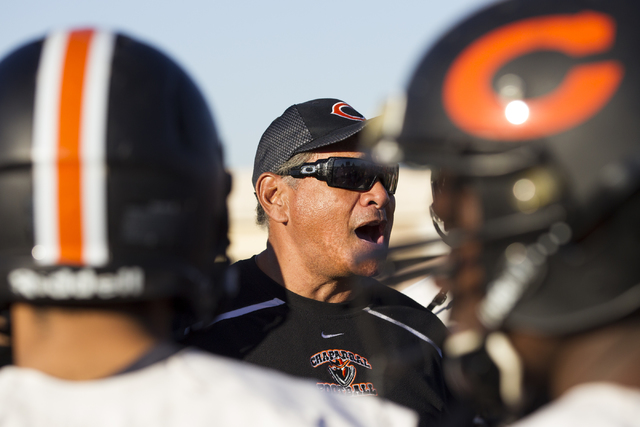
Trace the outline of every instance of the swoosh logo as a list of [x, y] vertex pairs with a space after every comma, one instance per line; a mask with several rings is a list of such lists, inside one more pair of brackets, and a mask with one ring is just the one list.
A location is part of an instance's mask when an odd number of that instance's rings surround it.
[[344, 333], [330, 334], [325, 334], [323, 331], [321, 334], [322, 338], [328, 339], [326, 338], [331, 338], [339, 336], [344, 335]]

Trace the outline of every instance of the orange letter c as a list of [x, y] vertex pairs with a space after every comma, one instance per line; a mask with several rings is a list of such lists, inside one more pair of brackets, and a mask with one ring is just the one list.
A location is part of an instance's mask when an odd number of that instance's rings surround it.
[[539, 138], [568, 130], [587, 120], [604, 107], [619, 87], [625, 70], [619, 61], [609, 60], [574, 66], [569, 72], [561, 84], [553, 91], [540, 97], [523, 100], [529, 108], [529, 117], [524, 123], [517, 125], [509, 123], [505, 116], [506, 101], [496, 94], [491, 84], [496, 72], [509, 61], [528, 53], [544, 50], [557, 50], [575, 58], [607, 51], [612, 47], [615, 37], [615, 21], [609, 16], [599, 12], [585, 11], [572, 15], [555, 15], [526, 19], [506, 25], [488, 33], [468, 46], [453, 62], [445, 78], [443, 89], [443, 101], [445, 110], [454, 124], [469, 134], [483, 138], [498, 140], [523, 140]]

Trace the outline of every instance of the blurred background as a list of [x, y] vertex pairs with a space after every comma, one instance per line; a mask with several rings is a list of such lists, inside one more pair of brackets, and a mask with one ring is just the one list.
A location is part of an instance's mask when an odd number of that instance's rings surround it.
[[[491, 2], [487, 0], [356, 0], [352, 1], [248, 0], [228, 1], [206, 0], [16, 0], [4, 2], [4, 12], [0, 17], [0, 55], [4, 56], [12, 49], [53, 29], [70, 26], [96, 26], [122, 31], [162, 49], [185, 67], [203, 91], [215, 116], [219, 131], [225, 146], [227, 164], [235, 179], [230, 201], [231, 227], [230, 255], [235, 260], [251, 256], [265, 248], [266, 233], [254, 224], [255, 200], [250, 180], [253, 159], [259, 138], [270, 122], [292, 104], [322, 97], [342, 98], [367, 117], [374, 116], [385, 97], [401, 91], [420, 57], [442, 32], [454, 22]], [[397, 213], [391, 244], [401, 243], [409, 238], [434, 236], [433, 228], [424, 224], [430, 202], [428, 171], [414, 171], [402, 169], [397, 194]]]

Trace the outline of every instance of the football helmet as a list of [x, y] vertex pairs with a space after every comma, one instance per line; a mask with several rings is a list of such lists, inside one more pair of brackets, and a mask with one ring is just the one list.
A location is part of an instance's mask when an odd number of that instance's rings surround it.
[[[516, 0], [500, 2], [480, 11], [454, 27], [429, 49], [411, 78], [405, 97], [390, 104], [381, 122], [380, 135], [372, 149], [381, 157], [433, 168], [434, 219], [445, 241], [455, 248], [472, 237], [482, 245], [483, 295], [477, 309], [478, 330], [452, 335], [447, 344], [450, 372], [457, 372], [454, 384], [484, 400], [494, 398], [515, 409], [522, 400], [520, 363], [502, 330], [526, 330], [549, 336], [581, 332], [622, 318], [640, 309], [640, 265], [635, 257], [640, 251], [640, 227], [637, 220], [640, 210], [640, 128], [637, 118], [640, 113], [640, 31], [637, 22], [640, 17], [640, 4], [623, 0]], [[482, 225], [469, 236], [469, 231], [450, 226], [440, 212], [460, 208], [456, 204], [439, 208], [457, 198], [463, 188], [472, 188], [478, 199]], [[488, 390], [491, 383], [499, 389]]]
[[230, 190], [230, 177], [224, 169], [222, 150], [209, 109], [200, 91], [181, 67], [159, 50], [122, 34], [90, 28], [58, 31], [18, 48], [0, 61], [0, 192], [0, 302], [22, 301], [70, 304], [99, 304], [179, 297], [192, 302], [202, 313], [210, 310], [222, 285], [221, 274], [225, 265], [228, 242], [226, 198]]

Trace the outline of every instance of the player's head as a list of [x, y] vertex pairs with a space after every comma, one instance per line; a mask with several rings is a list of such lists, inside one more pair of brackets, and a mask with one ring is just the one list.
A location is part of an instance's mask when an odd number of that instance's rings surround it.
[[[640, 266], [635, 256], [640, 250], [640, 228], [637, 218], [640, 213], [640, 126], [636, 123], [640, 110], [640, 31], [636, 23], [640, 15], [640, 4], [623, 0], [522, 0], [501, 2], [468, 18], [443, 36], [422, 59], [409, 85], [403, 111], [398, 112], [400, 132], [380, 143], [379, 150], [398, 147], [407, 162], [434, 167], [434, 213], [445, 226], [444, 239], [454, 248], [451, 258], [455, 314], [459, 328], [472, 331], [454, 334], [447, 345], [453, 370], [461, 374], [457, 382], [485, 402], [495, 398], [515, 408], [521, 400], [519, 388], [520, 363], [511, 343], [498, 331], [525, 331], [544, 336], [566, 336], [615, 322], [640, 309]], [[387, 129], [394, 129], [393, 115], [389, 115]]]
[[195, 309], [209, 310], [221, 285], [214, 263], [224, 260], [228, 243], [226, 199], [231, 181], [224, 169], [222, 151], [210, 113], [198, 88], [180, 66], [157, 49], [121, 34], [92, 29], [58, 31], [16, 49], [0, 62], [0, 188], [3, 195], [0, 205], [0, 303], [19, 301], [78, 305], [121, 303], [178, 297], [195, 303]]
[[[255, 157], [252, 178], [252, 184], [255, 189], [259, 177], [264, 173], [269, 172], [284, 175], [293, 167], [300, 166], [311, 158], [313, 151], [339, 143], [357, 134], [363, 129], [367, 122], [364, 116], [344, 101], [327, 98], [313, 100], [291, 106], [286, 109], [283, 114], [274, 120], [265, 131], [259, 142]], [[257, 224], [262, 225], [267, 225], [267, 220], [262, 206], [258, 202], [257, 207]]]
[[[358, 147], [359, 132], [368, 124], [365, 118], [348, 104], [340, 100], [327, 98], [313, 100], [291, 106], [269, 126], [262, 137], [257, 150], [252, 180], [259, 201], [257, 221], [270, 223], [270, 242], [277, 240], [276, 234], [286, 235], [290, 245], [298, 248], [299, 256], [306, 261], [321, 265], [324, 272], [332, 277], [357, 274], [371, 276], [377, 271], [378, 262], [365, 255], [387, 246], [392, 225], [395, 206], [394, 192], [397, 184], [398, 166], [383, 167], [370, 161]], [[275, 203], [271, 194], [281, 194], [283, 203]], [[276, 231], [271, 227], [273, 223], [288, 225]]]

